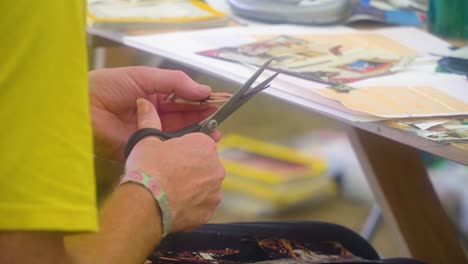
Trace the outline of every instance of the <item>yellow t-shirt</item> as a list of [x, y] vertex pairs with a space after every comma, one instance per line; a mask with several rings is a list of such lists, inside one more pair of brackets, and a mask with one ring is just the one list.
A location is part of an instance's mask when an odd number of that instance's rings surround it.
[[93, 231], [97, 229], [97, 215], [92, 153], [92, 135], [88, 103], [86, 47], [85, 38], [85, 2], [81, 0], [44, 0], [40, 1], [16, 0], [14, 1], [0, 1], [0, 37], [0, 130], [0, 230], [43, 230], [72, 231]]

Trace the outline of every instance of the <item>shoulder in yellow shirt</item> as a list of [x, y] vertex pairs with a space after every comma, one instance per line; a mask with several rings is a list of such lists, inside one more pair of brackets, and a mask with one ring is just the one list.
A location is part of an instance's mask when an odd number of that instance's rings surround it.
[[1, 1], [0, 34], [2, 38], [0, 49], [2, 53], [0, 67], [0, 140], [0, 230], [46, 230], [69, 231], [92, 231], [97, 229], [97, 215], [92, 153], [92, 140], [88, 104], [86, 50], [85, 41], [85, 1], [61, 1], [49, 0], [37, 1], [17, 0], [15, 1]]

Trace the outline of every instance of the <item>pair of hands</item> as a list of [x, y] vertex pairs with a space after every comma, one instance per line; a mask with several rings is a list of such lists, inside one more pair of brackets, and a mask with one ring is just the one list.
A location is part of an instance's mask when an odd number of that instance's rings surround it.
[[[214, 112], [216, 107], [208, 105], [187, 105], [161, 102], [164, 95], [174, 92], [178, 97], [190, 100], [199, 100], [208, 97], [211, 92], [210, 88], [195, 82], [182, 72], [145, 67], [128, 67], [123, 68], [96, 70], [89, 73], [90, 99], [90, 108], [94, 133], [95, 151], [100, 158], [124, 162], [123, 150], [127, 140], [133, 132], [140, 128], [149, 127], [167, 131], [173, 131], [200, 121]], [[125, 171], [142, 170], [157, 179], [167, 194], [173, 217], [172, 231], [182, 231], [191, 229], [208, 221], [211, 217], [221, 198], [221, 183], [224, 177], [224, 169], [217, 155], [216, 141], [220, 139], [220, 131], [216, 131], [209, 137], [200, 133], [192, 133], [179, 138], [163, 141], [153, 137], [144, 138], [135, 146], [125, 164]]]

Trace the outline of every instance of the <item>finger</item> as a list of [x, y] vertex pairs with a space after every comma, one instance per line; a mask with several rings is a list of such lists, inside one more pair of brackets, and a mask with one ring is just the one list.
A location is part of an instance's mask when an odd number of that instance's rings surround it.
[[213, 113], [221, 106], [209, 104], [194, 105], [182, 104], [170, 103], [166, 103], [168, 104], [158, 104], [158, 110], [160, 110], [160, 113], [183, 112], [208, 112]]
[[177, 130], [185, 126], [194, 124], [199, 122], [205, 119], [217, 110], [215, 107], [210, 107], [202, 111], [198, 111], [176, 112], [161, 112], [161, 118], [163, 118], [162, 123], [164, 124], [163, 131], [172, 131]]
[[168, 94], [173, 93], [177, 96], [189, 100], [200, 100], [208, 97], [211, 93], [211, 88], [205, 85], [199, 84], [190, 78], [188, 75], [181, 71], [173, 70], [169, 70], [147, 67], [129, 67], [125, 69], [128, 75], [147, 95], [157, 93], [161, 93]]
[[220, 141], [222, 137], [222, 133], [217, 129], [213, 131], [210, 136], [215, 142], [219, 142]]
[[154, 106], [147, 100], [142, 98], [138, 98], [140, 99], [137, 99], [138, 121], [138, 128], [155, 128], [161, 130], [161, 121], [157, 112]]

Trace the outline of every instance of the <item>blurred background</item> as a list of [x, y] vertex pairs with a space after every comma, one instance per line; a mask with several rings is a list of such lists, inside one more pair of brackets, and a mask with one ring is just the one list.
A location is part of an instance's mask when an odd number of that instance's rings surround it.
[[[342, 125], [300, 107], [265, 94], [259, 94], [223, 123], [220, 129], [224, 136], [220, 143], [220, 155], [226, 164], [226, 181], [223, 187], [224, 199], [211, 222], [262, 221], [307, 220], [333, 222], [347, 227], [367, 238], [383, 257], [401, 255], [401, 250], [384, 220], [377, 205]], [[468, 1], [462, 0], [458, 7], [467, 9], [459, 21], [445, 21], [456, 5], [451, 8], [441, 5], [439, 1], [382, 0], [378, 1], [358, 1], [368, 9], [344, 9], [347, 18], [330, 15], [326, 17], [357, 28], [379, 27], [391, 25], [416, 26], [433, 32], [444, 37], [458, 39], [457, 45], [464, 45], [468, 26]], [[435, 188], [447, 212], [459, 231], [460, 237], [465, 242], [468, 238], [468, 170], [465, 166], [422, 152], [420, 152]], [[228, 86], [225, 81], [208, 76], [178, 64], [154, 57], [143, 52], [114, 45], [105, 48], [105, 60], [96, 60], [104, 50], [90, 47], [90, 68], [113, 67], [140, 65], [183, 70], [198, 82], [209, 85], [216, 91], [232, 92], [239, 87], [233, 84]], [[234, 14], [233, 20], [240, 24], [251, 23], [280, 22], [274, 21], [254, 20], [235, 8], [236, 1], [211, 0], [204, 2], [221, 11]], [[318, 16], [316, 23], [320, 24], [323, 20]], [[396, 13], [378, 13], [391, 10]], [[464, 25], [462, 29], [456, 30], [458, 25]], [[90, 4], [97, 2], [89, 0]]]

